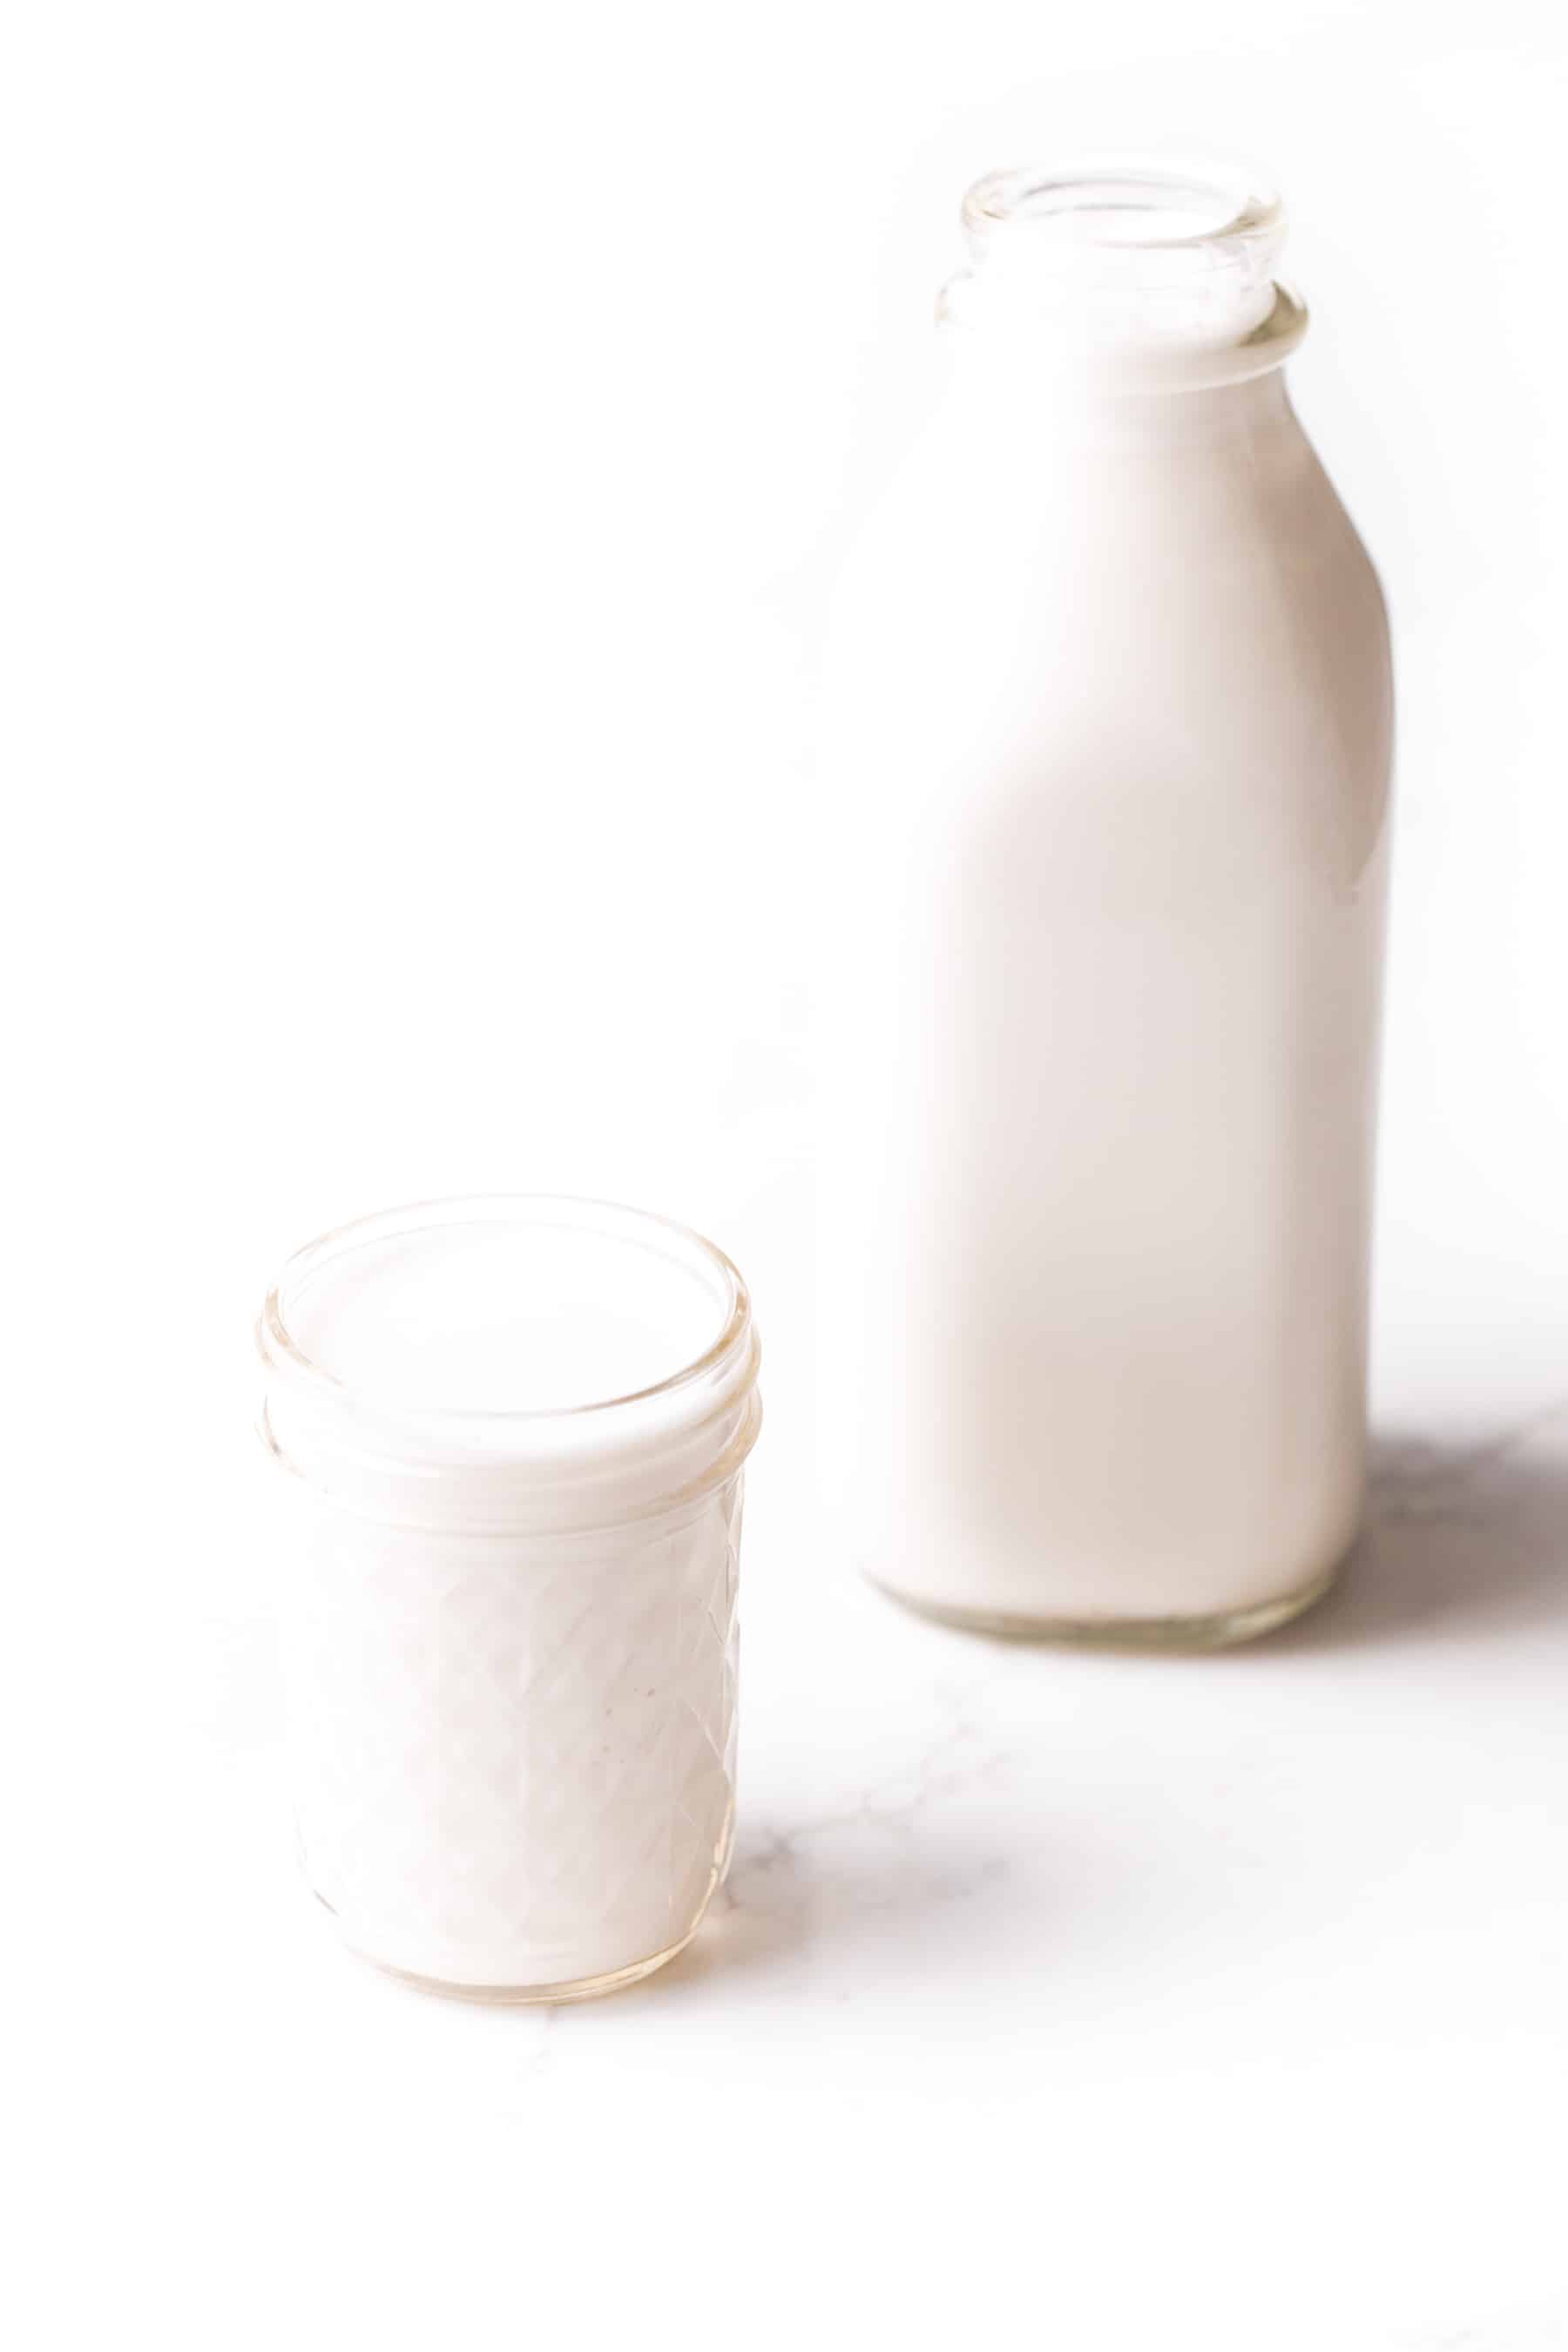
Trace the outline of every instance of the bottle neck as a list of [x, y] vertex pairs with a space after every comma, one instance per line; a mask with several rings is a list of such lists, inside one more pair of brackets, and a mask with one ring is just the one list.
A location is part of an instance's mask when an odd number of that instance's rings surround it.
[[[1056, 169], [996, 173], [972, 187], [963, 205], [965, 264], [943, 290], [938, 312], [962, 372], [998, 362], [1025, 374], [1058, 403], [1238, 389], [1276, 372], [1305, 331], [1306, 310], [1274, 275], [1284, 239], [1284, 216], [1277, 195], [1255, 179], [1220, 167], [1157, 163], [1114, 157], [1092, 158]], [[1251, 414], [1257, 403], [1217, 404], [1215, 415]]]
[[943, 406], [955, 435], [973, 450], [986, 442], [1013, 456], [1026, 443], [1077, 452], [1194, 454], [1262, 440], [1296, 426], [1282, 365], [1241, 379], [1177, 385], [1132, 382], [1094, 367], [1050, 365], [979, 335], [945, 340], [941, 373]]

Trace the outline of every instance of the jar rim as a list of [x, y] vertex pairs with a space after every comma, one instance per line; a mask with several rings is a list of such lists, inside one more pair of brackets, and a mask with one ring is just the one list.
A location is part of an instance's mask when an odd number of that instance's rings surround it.
[[[560, 1194], [519, 1192], [439, 1196], [371, 1213], [330, 1229], [291, 1254], [267, 1294], [256, 1328], [257, 1348], [268, 1370], [302, 1384], [324, 1402], [362, 1404], [397, 1413], [415, 1412], [420, 1421], [451, 1432], [468, 1428], [491, 1433], [542, 1432], [626, 1409], [655, 1407], [699, 1384], [720, 1378], [749, 1349], [754, 1351], [749, 1292], [738, 1269], [724, 1252], [697, 1231], [672, 1219], [603, 1199]], [[338, 1259], [366, 1244], [446, 1228], [476, 1227], [511, 1222], [601, 1232], [606, 1239], [665, 1244], [662, 1254], [717, 1279], [721, 1294], [719, 1329], [707, 1346], [658, 1379], [616, 1393], [565, 1404], [483, 1406], [392, 1396], [342, 1377], [312, 1356], [289, 1327], [289, 1313], [306, 1280]]]

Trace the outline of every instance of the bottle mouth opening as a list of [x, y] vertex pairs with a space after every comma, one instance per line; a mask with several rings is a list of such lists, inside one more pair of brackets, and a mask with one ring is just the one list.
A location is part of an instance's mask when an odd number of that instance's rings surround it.
[[994, 172], [973, 185], [963, 203], [965, 230], [984, 237], [1012, 224], [1028, 228], [1058, 241], [1101, 251], [1168, 252], [1231, 245], [1235, 240], [1282, 242], [1284, 219], [1279, 194], [1258, 175], [1225, 163], [1094, 156], [1045, 169], [1026, 167]]
[[1282, 359], [1304, 330], [1305, 313], [1275, 276], [1287, 226], [1279, 196], [1268, 179], [1247, 166], [1199, 158], [1100, 154], [991, 173], [971, 187], [962, 206], [965, 263], [943, 291], [938, 318], [968, 326], [984, 320], [1033, 331], [1061, 352], [1161, 354], [1179, 362], [1181, 354], [1222, 355], [1221, 375], [1255, 373]]

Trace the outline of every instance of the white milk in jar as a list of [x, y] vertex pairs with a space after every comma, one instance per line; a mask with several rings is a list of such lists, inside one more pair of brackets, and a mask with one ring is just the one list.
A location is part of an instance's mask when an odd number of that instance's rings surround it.
[[757, 1346], [746, 1289], [727, 1257], [698, 1236], [656, 1217], [588, 1202], [499, 1197], [423, 1204], [342, 1228], [291, 1258], [266, 1303], [258, 1332], [267, 1376], [262, 1434], [281, 1472], [279, 1557], [296, 1820], [304, 1873], [354, 1950], [387, 1968], [446, 1990], [500, 1999], [564, 2000], [632, 1981], [673, 1955], [693, 1933], [729, 1860], [733, 1821], [738, 1566], [743, 1466], [758, 1429]]

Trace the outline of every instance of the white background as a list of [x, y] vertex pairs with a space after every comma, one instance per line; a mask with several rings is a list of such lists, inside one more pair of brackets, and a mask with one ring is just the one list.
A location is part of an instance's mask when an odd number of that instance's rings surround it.
[[[723, 2340], [1515, 2352], [1568, 2344], [1562, 2252], [1568, 1472], [1568, 1140], [1560, 1047], [1568, 988], [1562, 131], [1568, 41], [1552, 0], [1148, 5], [429, 6], [324, 0], [22, 5], [5, 16], [0, 106], [8, 1167], [12, 1884], [36, 2300], [19, 2341], [190, 2346]], [[1260, 154], [1284, 184], [1315, 330], [1291, 373], [1299, 405], [1383, 570], [1394, 617], [1403, 719], [1373, 1378], [1385, 1463], [1370, 1556], [1317, 1622], [1249, 1656], [1171, 1667], [1005, 1652], [916, 1625], [849, 1587], [808, 1505], [813, 975], [812, 883], [832, 834], [810, 798], [809, 677], [825, 583], [908, 411], [966, 182], [992, 164], [1154, 139]], [[752, 1276], [767, 1341], [769, 1421], [748, 1517], [744, 1828], [729, 1907], [668, 1977], [613, 2004], [542, 2019], [421, 2002], [342, 1960], [291, 1878], [264, 1549], [253, 1531], [248, 1322], [278, 1260], [318, 1229], [386, 1202], [472, 1188], [583, 1190], [666, 1210], [712, 1232]]]

